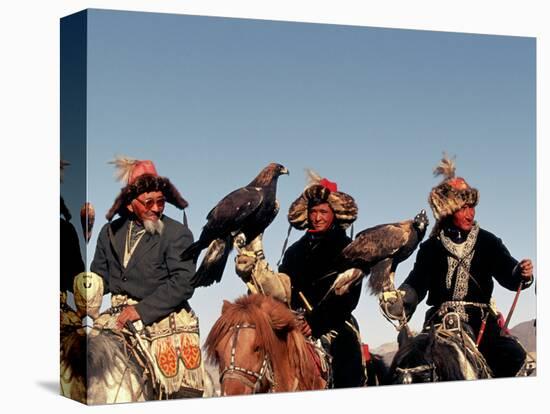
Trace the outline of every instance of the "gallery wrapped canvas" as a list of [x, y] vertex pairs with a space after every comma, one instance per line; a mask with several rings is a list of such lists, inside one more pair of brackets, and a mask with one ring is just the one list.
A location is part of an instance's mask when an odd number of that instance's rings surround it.
[[479, 380], [536, 375], [536, 195], [535, 74], [536, 43], [535, 38], [90, 9], [61, 18], [60, 381], [61, 394], [86, 404], [98, 404], [267, 393], [363, 388], [422, 382]]

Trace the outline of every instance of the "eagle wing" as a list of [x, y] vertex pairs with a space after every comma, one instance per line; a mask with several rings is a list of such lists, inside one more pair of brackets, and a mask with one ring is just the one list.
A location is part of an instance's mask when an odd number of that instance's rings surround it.
[[365, 230], [357, 234], [355, 240], [346, 247], [342, 253], [346, 260], [353, 262], [358, 261], [373, 265], [379, 261], [392, 256], [407, 242], [410, 230], [410, 226], [406, 226], [407, 222], [386, 224], [376, 226]]
[[227, 233], [239, 230], [245, 220], [253, 214], [260, 206], [264, 198], [262, 189], [257, 187], [244, 187], [230, 193], [225, 197], [208, 213], [207, 218], [208, 222], [205, 226], [205, 230], [215, 231], [217, 230]]
[[[207, 215], [207, 222], [203, 228], [199, 239], [188, 247], [181, 255], [182, 260], [187, 260], [192, 259], [196, 262], [201, 251], [209, 246], [211, 242], [218, 239], [225, 240], [230, 236], [235, 236], [240, 229], [244, 221], [256, 211], [260, 207], [264, 197], [261, 189], [256, 187], [244, 187], [230, 193], [221, 200]], [[231, 243], [231, 239], [227, 242]]]

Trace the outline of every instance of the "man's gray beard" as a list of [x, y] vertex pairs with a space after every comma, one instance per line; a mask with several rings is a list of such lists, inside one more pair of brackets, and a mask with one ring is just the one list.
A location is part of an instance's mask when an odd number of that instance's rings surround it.
[[143, 225], [146, 231], [151, 234], [153, 235], [157, 232], [160, 236], [162, 233], [164, 228], [164, 224], [162, 220], [159, 219], [155, 221], [149, 220], [145, 220], [143, 221]]

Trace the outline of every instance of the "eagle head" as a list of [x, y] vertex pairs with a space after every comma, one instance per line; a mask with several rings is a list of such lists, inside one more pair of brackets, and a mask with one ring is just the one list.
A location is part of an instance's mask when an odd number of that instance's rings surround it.
[[271, 163], [265, 167], [258, 175], [248, 186], [265, 187], [271, 185], [275, 185], [279, 176], [284, 174], [289, 175], [288, 169], [282, 165], [277, 163]]
[[289, 175], [289, 171], [287, 168], [280, 164], [276, 163], [272, 163], [268, 166], [272, 172], [273, 176], [276, 177], [282, 175]]
[[416, 215], [413, 220], [413, 226], [416, 228], [420, 235], [420, 238], [424, 238], [423, 237], [429, 224], [429, 221], [425, 210], [423, 209], [422, 209], [419, 214]]

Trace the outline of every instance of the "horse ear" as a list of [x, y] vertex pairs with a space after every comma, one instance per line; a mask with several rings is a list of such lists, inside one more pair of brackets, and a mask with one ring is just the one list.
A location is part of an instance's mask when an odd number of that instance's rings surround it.
[[222, 314], [226, 312], [231, 305], [231, 302], [227, 301], [228, 300], [223, 300], [222, 310], [221, 312]]

